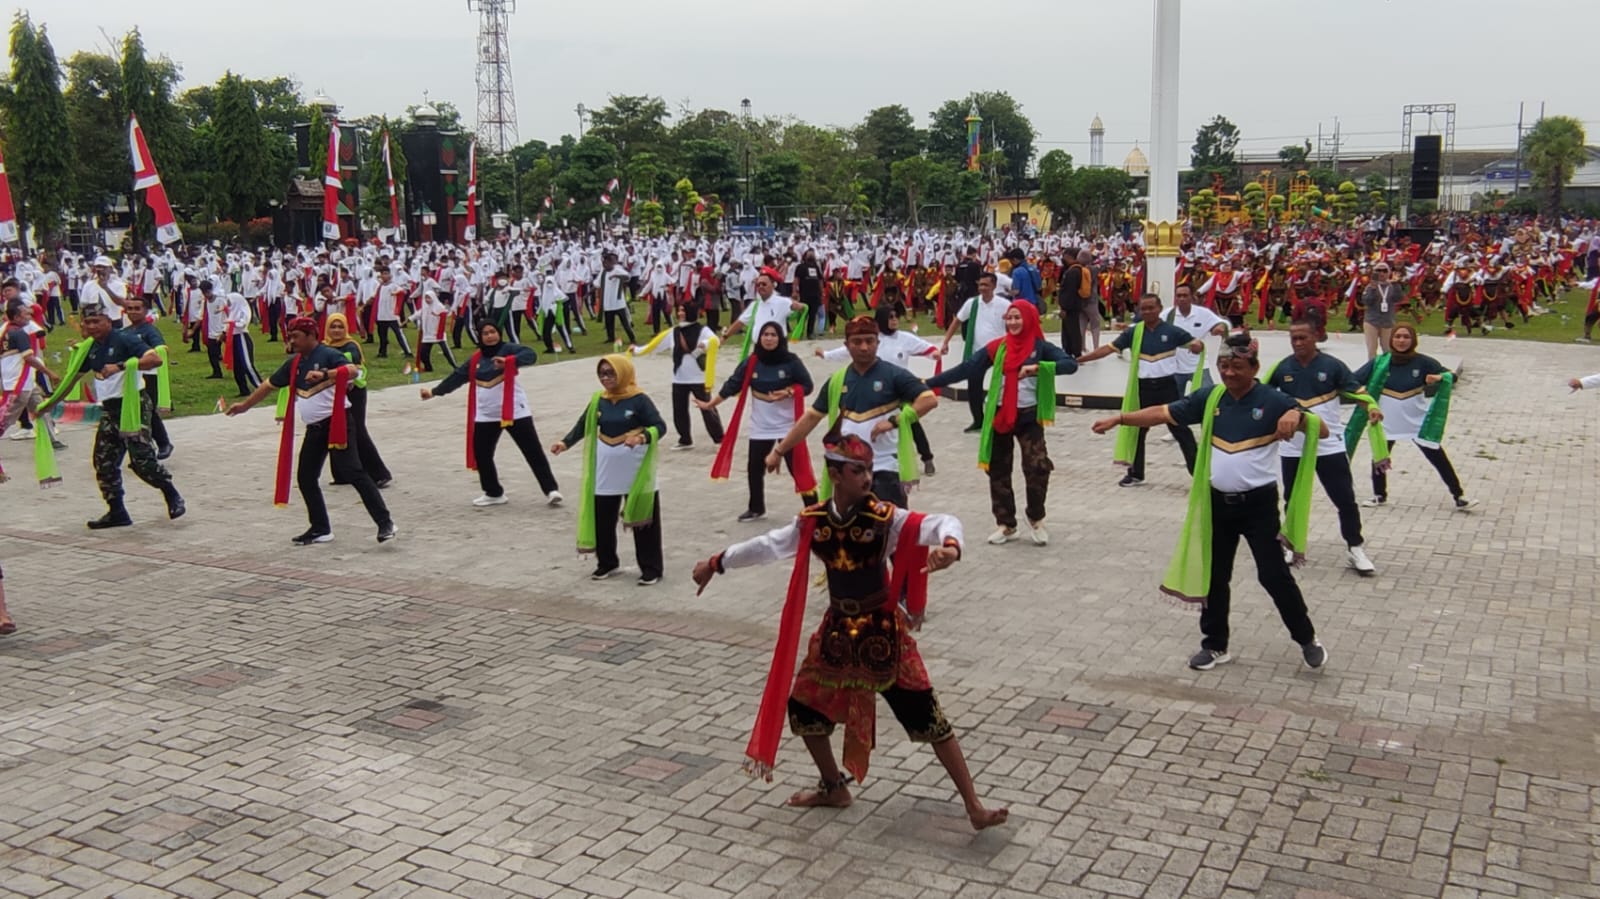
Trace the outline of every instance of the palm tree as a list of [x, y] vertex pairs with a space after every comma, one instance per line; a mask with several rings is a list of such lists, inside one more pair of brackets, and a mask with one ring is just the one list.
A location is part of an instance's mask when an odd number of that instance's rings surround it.
[[1559, 215], [1564, 187], [1586, 155], [1584, 128], [1579, 120], [1566, 116], [1553, 116], [1539, 120], [1523, 137], [1523, 148], [1524, 163], [1532, 175], [1533, 188], [1547, 191], [1546, 214], [1553, 216]]

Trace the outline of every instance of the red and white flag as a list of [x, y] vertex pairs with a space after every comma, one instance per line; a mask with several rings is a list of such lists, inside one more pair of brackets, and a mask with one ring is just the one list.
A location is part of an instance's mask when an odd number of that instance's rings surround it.
[[600, 204], [604, 206], [610, 206], [612, 201], [609, 190], [601, 193], [599, 199]]
[[322, 226], [322, 239], [338, 241], [341, 236], [341, 230], [337, 215], [338, 203], [338, 193], [343, 188], [339, 172], [340, 129], [337, 120], [329, 120], [329, 142], [325, 169]]
[[575, 206], [576, 201], [574, 197], [569, 197], [566, 205], [570, 208]]
[[468, 161], [469, 177], [466, 193], [466, 223], [463, 233], [464, 240], [468, 242], [476, 240], [476, 230], [477, 216], [476, 212], [477, 198], [477, 179], [475, 151], [476, 145], [475, 141], [469, 145], [469, 157]]
[[9, 243], [17, 242], [19, 234], [17, 219], [9, 186], [9, 178], [5, 169], [3, 157], [0, 157], [0, 242]]
[[[156, 239], [163, 244], [172, 244], [182, 239], [163, 185], [135, 114], [130, 114], [129, 121], [130, 150], [135, 180], [134, 189], [145, 191], [145, 203], [152, 211], [156, 227]], [[6, 209], [10, 207], [9, 196], [6, 197]]]
[[624, 219], [630, 218], [635, 198], [634, 189], [630, 186], [625, 195], [621, 214]]
[[391, 226], [397, 229], [400, 225], [398, 210], [397, 193], [393, 173], [389, 131], [385, 131], [383, 135], [382, 154], [386, 171], [389, 202], [391, 209]]
[[553, 196], [548, 195], [544, 198], [542, 206], [545, 210], [549, 210], [553, 208]]

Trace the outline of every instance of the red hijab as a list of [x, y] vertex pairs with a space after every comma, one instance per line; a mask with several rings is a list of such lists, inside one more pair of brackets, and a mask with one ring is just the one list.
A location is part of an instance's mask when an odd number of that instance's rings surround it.
[[1023, 318], [1021, 330], [1014, 334], [1007, 330], [1005, 335], [990, 342], [987, 348], [991, 361], [995, 359], [1001, 346], [1005, 346], [1005, 357], [1003, 361], [1003, 385], [1001, 399], [995, 414], [993, 426], [996, 433], [1011, 433], [1016, 423], [1020, 370], [1039, 342], [1044, 339], [1037, 307], [1027, 300], [1020, 300], [1012, 303], [1007, 312], [1017, 310]]

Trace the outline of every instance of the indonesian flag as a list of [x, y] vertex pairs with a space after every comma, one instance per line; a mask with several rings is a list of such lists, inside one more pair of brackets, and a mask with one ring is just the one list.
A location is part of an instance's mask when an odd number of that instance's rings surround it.
[[609, 190], [600, 194], [599, 199], [600, 204], [606, 206], [610, 206], [612, 201]]
[[537, 231], [540, 230], [542, 223], [542, 213], [540, 214], [536, 214], [533, 224], [533, 230]]
[[3, 159], [0, 156], [0, 242], [10, 243], [17, 242], [19, 234], [15, 212]]
[[631, 212], [635, 198], [634, 189], [630, 186], [625, 195], [623, 206], [621, 214], [624, 219], [631, 217]]
[[324, 191], [322, 225], [322, 239], [337, 241], [341, 236], [341, 231], [337, 216], [338, 194], [342, 187], [338, 166], [340, 138], [340, 131], [337, 120], [330, 120], [329, 141], [324, 180]]
[[383, 133], [382, 155], [386, 171], [389, 202], [391, 209], [391, 226], [399, 229], [400, 221], [398, 210], [397, 195], [393, 172], [389, 131]]
[[566, 205], [570, 208], [575, 206], [576, 201], [574, 197], [569, 197]]
[[[129, 122], [130, 149], [134, 174], [134, 189], [145, 191], [145, 203], [152, 211], [156, 225], [156, 237], [163, 245], [175, 243], [182, 238], [173, 214], [163, 185], [136, 117], [130, 113]], [[15, 230], [8, 188], [4, 196], [4, 207], [0, 209], [0, 215], [12, 217], [12, 230]], [[0, 230], [4, 227], [5, 222], [0, 222]]]
[[548, 195], [544, 198], [542, 206], [545, 210], [549, 210], [553, 208], [553, 196]]
[[475, 151], [477, 146], [474, 140], [469, 146], [469, 157], [468, 161], [469, 177], [466, 193], [467, 210], [466, 215], [466, 223], [463, 233], [464, 240], [470, 242], [476, 240], [476, 229], [477, 179]]

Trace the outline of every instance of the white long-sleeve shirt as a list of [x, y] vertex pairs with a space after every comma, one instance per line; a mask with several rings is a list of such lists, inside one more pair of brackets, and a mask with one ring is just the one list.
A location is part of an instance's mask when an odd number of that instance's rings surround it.
[[[793, 557], [798, 550], [800, 533], [799, 526], [800, 519], [798, 515], [791, 523], [758, 536], [727, 547], [722, 556], [722, 564], [725, 569], [747, 567], [774, 562]], [[918, 535], [917, 544], [936, 548], [951, 540], [961, 547], [964, 535], [960, 520], [954, 516], [942, 513], [925, 513]], [[885, 543], [892, 550], [897, 546], [901, 531], [909, 514], [906, 510], [895, 507]], [[835, 511], [830, 500], [830, 512]]]
[[1589, 375], [1580, 379], [1583, 389], [1590, 390], [1600, 388], [1600, 373]]

